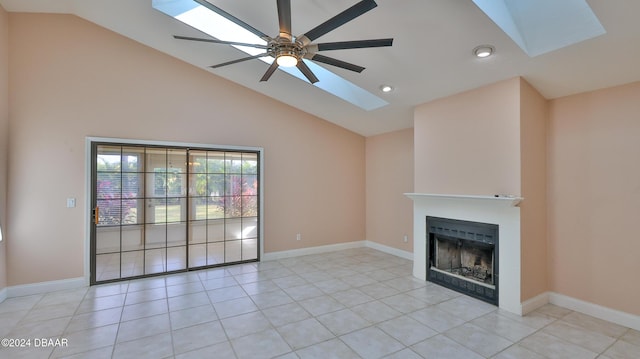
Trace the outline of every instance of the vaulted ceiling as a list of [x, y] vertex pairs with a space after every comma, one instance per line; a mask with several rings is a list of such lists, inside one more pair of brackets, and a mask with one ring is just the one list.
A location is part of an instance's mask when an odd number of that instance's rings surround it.
[[[413, 109], [416, 105], [516, 76], [523, 77], [549, 99], [640, 80], [640, 22], [636, 20], [640, 11], [640, 1], [586, 0], [606, 31], [600, 36], [536, 56], [529, 56], [471, 0], [378, 0], [376, 8], [322, 37], [322, 42], [391, 37], [395, 39], [392, 47], [328, 51], [328, 55], [365, 67], [362, 74], [324, 65], [329, 70], [390, 103], [376, 110], [366, 111], [279, 70], [266, 82], [258, 81], [269, 65], [255, 59], [213, 70], [207, 66], [247, 56], [236, 49], [226, 45], [175, 40], [172, 35], [201, 36], [199, 32], [153, 9], [151, 0], [0, 0], [0, 5], [10, 12], [44, 12], [73, 14], [220, 76], [324, 119], [366, 136], [412, 127]], [[213, 4], [263, 32], [275, 36], [278, 31], [276, 0], [247, 1], [229, 0], [208, 0]], [[292, 29], [295, 34], [301, 34], [355, 4], [359, 0], [292, 0]], [[474, 58], [472, 51], [477, 45], [489, 44], [495, 47], [495, 55], [485, 59]], [[393, 92], [382, 93], [379, 87], [384, 84], [394, 86]]]

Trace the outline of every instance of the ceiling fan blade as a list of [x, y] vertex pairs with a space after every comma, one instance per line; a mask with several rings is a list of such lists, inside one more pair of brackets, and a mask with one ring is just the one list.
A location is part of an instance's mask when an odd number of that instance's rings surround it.
[[335, 29], [356, 18], [377, 6], [374, 0], [363, 0], [340, 13], [309, 31], [302, 36], [307, 38], [308, 40], [307, 44]]
[[224, 44], [242, 46], [257, 48], [263, 49], [267, 49], [268, 47], [267, 45], [255, 44], [246, 43], [230, 41], [226, 41], [215, 39], [197, 38], [184, 36], [174, 35], [175, 39], [195, 41], [215, 43], [220, 44]]
[[279, 66], [275, 60], [274, 60], [263, 76], [260, 80], [260, 82], [267, 81]]
[[317, 48], [317, 51], [338, 50], [347, 49], [363, 48], [380, 47], [392, 46], [393, 38], [387, 38], [385, 39], [373, 39], [369, 40], [347, 41], [338, 42], [320, 43], [316, 44]]
[[272, 39], [269, 36], [249, 25], [241, 20], [219, 8], [216, 6], [205, 0], [192, 0], [199, 4], [220, 15], [249, 31], [253, 33], [259, 37], [268, 41], [268, 40]]
[[314, 75], [310, 68], [306, 65], [302, 59], [300, 59], [297, 64], [296, 66], [303, 74], [312, 84], [318, 82], [318, 78]]
[[237, 63], [245, 61], [262, 57], [269, 56], [269, 54], [267, 53], [263, 53], [261, 54], [255, 55], [238, 59], [218, 64], [210, 66], [208, 67], [213, 68], [217, 68]]
[[312, 54], [311, 60], [319, 62], [338, 67], [352, 71], [360, 73], [366, 68], [356, 65], [340, 60], [322, 55], [316, 54]]
[[277, 8], [278, 12], [279, 26], [280, 36], [290, 39], [292, 38], [291, 27], [291, 0], [277, 0]]

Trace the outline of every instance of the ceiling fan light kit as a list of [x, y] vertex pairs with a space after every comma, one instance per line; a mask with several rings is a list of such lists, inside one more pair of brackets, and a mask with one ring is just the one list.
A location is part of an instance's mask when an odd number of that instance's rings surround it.
[[264, 49], [264, 53], [238, 59], [211, 66], [211, 68], [217, 68], [257, 58], [270, 57], [275, 59], [259, 81], [267, 81], [279, 66], [286, 67], [297, 67], [311, 84], [320, 81], [302, 59], [306, 59], [360, 73], [366, 68], [318, 53], [323, 51], [392, 46], [393, 38], [347, 41], [324, 43], [313, 43], [313, 41], [371, 10], [378, 6], [374, 0], [362, 0], [354, 5], [305, 33], [294, 38], [291, 29], [291, 0], [277, 0], [277, 7], [279, 23], [279, 34], [275, 37], [270, 37], [214, 5], [205, 0], [193, 0], [197, 3], [222, 16], [265, 40], [267, 44], [255, 44], [204, 38], [198, 38], [174, 35], [175, 39], [206, 42]]

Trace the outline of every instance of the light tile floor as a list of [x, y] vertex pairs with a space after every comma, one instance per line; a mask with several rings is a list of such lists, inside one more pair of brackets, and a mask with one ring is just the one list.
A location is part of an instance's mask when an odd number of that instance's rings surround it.
[[[640, 332], [552, 305], [546, 305], [524, 318], [435, 285], [411, 277], [411, 262], [366, 247], [336, 252], [207, 270], [9, 299], [0, 304], [0, 338], [31, 339], [31, 348], [0, 348], [0, 358], [341, 358], [500, 358], [640, 358]], [[42, 346], [42, 338], [67, 339], [68, 346]]]

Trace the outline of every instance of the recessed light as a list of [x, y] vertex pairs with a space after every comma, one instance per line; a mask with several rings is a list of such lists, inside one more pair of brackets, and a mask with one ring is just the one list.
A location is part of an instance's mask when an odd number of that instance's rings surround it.
[[490, 56], [494, 53], [495, 49], [493, 46], [489, 45], [481, 45], [473, 49], [473, 53], [476, 57], [481, 58], [485, 58]]
[[391, 92], [393, 89], [393, 87], [389, 85], [381, 85], [380, 88], [381, 91], [385, 93]]

